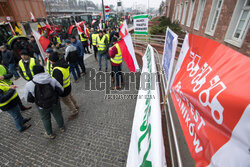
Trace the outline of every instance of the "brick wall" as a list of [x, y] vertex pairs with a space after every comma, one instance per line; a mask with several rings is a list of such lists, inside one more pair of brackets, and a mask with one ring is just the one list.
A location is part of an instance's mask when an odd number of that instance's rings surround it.
[[[206, 0], [206, 5], [204, 11], [200, 28], [198, 31], [194, 29], [194, 24], [198, 7], [199, 1], [200, 0], [196, 0], [192, 19], [190, 27], [186, 27], [186, 21], [187, 21], [190, 4], [190, 0], [189, 1], [187, 9], [186, 18], [184, 25], [180, 24], [183, 29], [184, 30], [190, 33], [208, 38], [214, 40], [227, 46], [245, 55], [250, 56], [250, 32], [248, 31], [243, 44], [240, 48], [234, 46], [224, 41], [227, 30], [230, 23], [231, 19], [237, 0], [229, 0], [231, 1], [224, 0], [224, 1], [220, 15], [214, 35], [215, 36], [212, 36], [205, 34], [205, 31], [212, 4], [212, 0]], [[171, 4], [170, 8], [175, 11], [174, 7], [181, 2], [183, 2], [182, 12], [181, 13], [183, 12], [184, 4], [185, 0], [171, 0]], [[174, 18], [175, 12], [171, 12], [171, 9], [170, 12], [170, 16], [174, 21]]]

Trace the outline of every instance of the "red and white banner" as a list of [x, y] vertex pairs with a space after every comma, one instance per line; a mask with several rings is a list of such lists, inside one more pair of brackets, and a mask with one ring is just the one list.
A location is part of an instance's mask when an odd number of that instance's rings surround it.
[[180, 60], [177, 64], [177, 70], [175, 71], [173, 84], [171, 88], [171, 96], [180, 122], [191, 154], [195, 162], [195, 166], [210, 166], [223, 167], [250, 166], [250, 67], [250, 58], [236, 51], [210, 39], [190, 34], [186, 36], [181, 53]]
[[128, 27], [125, 19], [123, 23], [124, 24], [121, 24], [119, 28], [120, 28], [119, 34], [121, 38], [123, 38], [128, 35], [129, 31], [128, 32]]
[[79, 23], [78, 24], [75, 20], [75, 24], [77, 28], [79, 36], [80, 35], [83, 33], [84, 33], [84, 32], [80, 26]]
[[134, 48], [130, 34], [128, 34], [128, 35], [118, 42], [120, 48], [122, 53], [122, 56], [130, 71], [131, 72], [135, 72], [139, 70], [139, 68], [135, 54]]

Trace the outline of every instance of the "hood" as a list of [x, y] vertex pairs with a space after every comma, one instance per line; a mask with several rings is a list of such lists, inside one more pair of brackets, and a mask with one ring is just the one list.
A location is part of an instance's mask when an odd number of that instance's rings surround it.
[[50, 83], [52, 78], [51, 77], [48, 73], [44, 72], [45, 73], [41, 73], [34, 75], [33, 80], [35, 82], [41, 84], [46, 84]]
[[53, 66], [56, 67], [68, 68], [69, 66], [67, 62], [63, 59], [60, 60], [56, 62], [55, 62]]

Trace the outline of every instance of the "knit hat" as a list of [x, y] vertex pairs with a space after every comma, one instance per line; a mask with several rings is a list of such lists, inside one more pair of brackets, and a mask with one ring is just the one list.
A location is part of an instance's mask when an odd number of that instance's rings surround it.
[[25, 55], [29, 56], [28, 51], [24, 49], [20, 51], [20, 55]]
[[45, 72], [44, 67], [40, 65], [36, 65], [34, 66], [33, 67], [33, 71], [34, 75]]
[[52, 48], [48, 48], [48, 50], [47, 48], [45, 52], [48, 53], [53, 53], [53, 49]]
[[57, 62], [59, 60], [59, 56], [57, 52], [53, 52], [49, 57], [49, 60], [53, 62]]

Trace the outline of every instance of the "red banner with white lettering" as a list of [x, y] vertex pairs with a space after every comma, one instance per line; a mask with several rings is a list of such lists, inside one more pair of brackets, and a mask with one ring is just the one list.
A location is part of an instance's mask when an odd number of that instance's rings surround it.
[[250, 58], [242, 54], [215, 41], [191, 34], [186, 35], [186, 36], [180, 56], [184, 56], [180, 60], [179, 66], [171, 88], [171, 96], [183, 131], [191, 154], [197, 167], [204, 166], [217, 166], [221, 167], [242, 166], [250, 166]]

